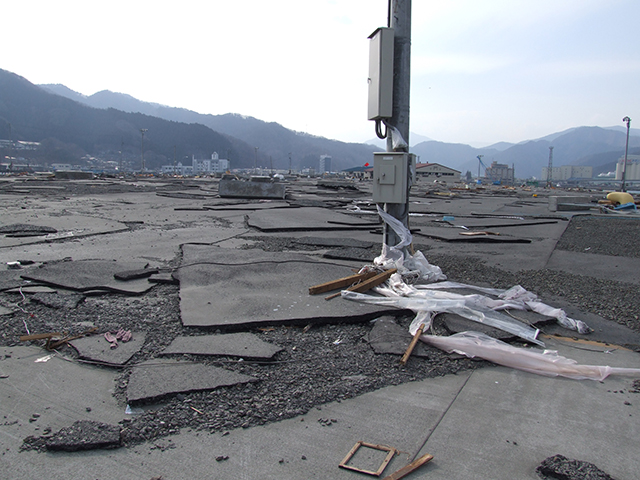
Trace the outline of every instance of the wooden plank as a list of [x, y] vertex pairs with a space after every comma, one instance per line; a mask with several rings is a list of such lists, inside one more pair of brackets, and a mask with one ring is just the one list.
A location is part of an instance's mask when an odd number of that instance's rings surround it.
[[[364, 281], [350, 287], [345, 290], [361, 293], [371, 289], [379, 285], [384, 282], [392, 275], [397, 272], [397, 269], [390, 269], [390, 270], [380, 273]], [[341, 291], [324, 298], [326, 300], [330, 300], [335, 297], [340, 296]]]
[[356, 274], [310, 287], [309, 288], [309, 294], [314, 295], [337, 289], [342, 289], [352, 285], [355, 283], [374, 277], [376, 274], [375, 270], [361, 274]]
[[28, 341], [46, 339], [50, 339], [54, 337], [61, 337], [62, 335], [61, 333], [55, 332], [51, 332], [53, 333], [34, 334], [30, 335], [20, 336], [19, 339], [21, 341]]
[[434, 457], [429, 454], [425, 454], [411, 463], [395, 472], [383, 478], [383, 480], [398, 480], [402, 478], [416, 470], [416, 469], [432, 460]]
[[405, 353], [400, 361], [400, 364], [405, 365], [408, 360], [410, 356], [425, 328], [425, 324], [423, 322], [420, 326], [414, 336]]

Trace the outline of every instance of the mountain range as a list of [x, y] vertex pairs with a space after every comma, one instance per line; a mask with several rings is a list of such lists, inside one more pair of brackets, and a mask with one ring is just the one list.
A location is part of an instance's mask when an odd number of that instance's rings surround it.
[[[347, 143], [290, 130], [278, 124], [236, 114], [210, 115], [138, 100], [129, 95], [105, 90], [87, 97], [62, 85], [34, 85], [18, 75], [0, 69], [0, 138], [42, 142], [42, 153], [49, 163], [76, 160], [84, 154], [114, 160], [121, 156], [132, 165], [139, 165], [142, 142], [148, 169], [176, 161], [190, 162], [191, 155], [209, 157], [214, 151], [231, 160], [232, 168], [250, 168], [256, 165], [280, 169], [317, 167], [320, 155], [331, 155], [333, 171], [371, 163], [373, 151], [380, 151], [384, 143], [369, 144]], [[483, 148], [440, 142], [412, 134], [412, 138], [420, 142], [411, 147], [421, 163], [438, 163], [476, 175], [479, 169], [478, 155], [482, 155], [483, 164], [489, 166], [493, 161], [514, 166], [517, 178], [541, 177], [543, 167], [548, 165], [549, 147], [553, 146], [553, 165], [589, 165], [594, 167], [594, 174], [615, 170], [615, 162], [625, 153], [626, 127], [605, 127], [578, 127], [516, 144], [501, 142]], [[640, 129], [631, 129], [629, 154], [640, 154]], [[141, 139], [141, 128], [146, 131]]]

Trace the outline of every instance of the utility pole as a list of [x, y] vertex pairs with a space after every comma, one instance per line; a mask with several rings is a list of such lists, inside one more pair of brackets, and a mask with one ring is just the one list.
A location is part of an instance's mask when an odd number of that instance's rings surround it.
[[551, 188], [552, 184], [553, 177], [552, 173], [553, 169], [553, 146], [549, 146], [549, 159], [548, 163], [547, 180], [547, 185], [546, 183], [547, 188]]
[[480, 181], [481, 177], [481, 168], [482, 162], [481, 157], [482, 159], [484, 155], [477, 155], [478, 161], [479, 159], [478, 168], [478, 182]]
[[258, 174], [257, 173], [257, 158], [258, 158], [257, 154], [259, 147], [254, 147], [255, 151], [255, 156], [254, 171], [254, 175]]
[[289, 153], [289, 175], [293, 174], [292, 173], [292, 155], [290, 151]]
[[626, 169], [628, 153], [629, 135], [631, 118], [627, 116], [623, 117], [623, 122], [626, 122], [627, 126], [627, 132], [626, 141], [625, 154], [622, 175], [622, 182], [621, 191], [624, 192], [626, 191], [625, 183], [626, 179]]
[[[388, 129], [395, 128], [399, 133], [406, 145], [398, 148], [393, 148], [393, 135], [387, 135], [387, 152], [408, 152], [409, 138], [410, 88], [411, 23], [411, 0], [389, 0], [388, 21], [388, 27], [392, 28], [394, 32], [393, 89], [393, 102], [392, 117], [385, 122]], [[385, 204], [387, 212], [402, 223], [408, 230], [409, 194], [405, 204]], [[385, 222], [384, 227], [384, 242], [391, 246], [396, 245], [402, 240]], [[406, 179], [408, 185], [410, 179]], [[407, 252], [405, 247], [405, 257]]]
[[141, 130], [140, 128], [141, 136], [141, 172], [143, 175], [145, 170], [144, 151], [144, 134], [149, 130], [147, 129], [142, 128]]
[[124, 142], [122, 138], [121, 141], [121, 148], [119, 154], [120, 154], [119, 163], [119, 173], [122, 173], [123, 163], [123, 154]]

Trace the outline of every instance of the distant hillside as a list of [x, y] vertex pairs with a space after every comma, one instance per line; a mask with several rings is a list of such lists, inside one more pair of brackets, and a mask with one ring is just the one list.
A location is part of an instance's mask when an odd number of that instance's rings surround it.
[[[320, 155], [330, 155], [332, 159], [332, 170], [339, 170], [372, 162], [372, 153], [378, 149], [369, 145], [341, 142], [290, 130], [274, 122], [269, 123], [250, 117], [234, 114], [215, 115], [201, 114], [185, 109], [169, 107], [153, 103], [142, 102], [127, 94], [102, 91], [90, 96], [83, 96], [61, 85], [42, 85], [53, 93], [64, 96], [96, 108], [114, 108], [127, 112], [137, 112], [171, 121], [205, 125], [213, 130], [238, 139], [252, 147], [252, 159], [248, 166], [255, 165], [255, 147], [258, 147], [258, 165], [283, 169], [289, 169], [289, 156], [294, 169], [309, 167], [318, 168]], [[232, 156], [232, 163], [236, 166]], [[222, 150], [221, 155], [226, 155]]]
[[178, 161], [194, 155], [210, 156], [212, 152], [229, 153], [237, 162], [253, 165], [254, 150], [249, 145], [216, 132], [202, 125], [173, 122], [139, 113], [128, 113], [113, 109], [96, 109], [49, 92], [10, 72], [0, 70], [0, 137], [39, 142], [43, 143], [40, 160], [49, 163], [58, 162], [75, 163], [84, 153], [108, 159], [117, 159], [122, 148], [124, 162], [129, 161], [136, 168], [140, 168], [141, 148], [141, 129], [147, 129], [144, 140], [145, 163], [149, 169], [173, 162], [174, 152]]
[[[584, 164], [580, 160], [588, 156], [591, 162], [601, 162], [607, 164], [621, 156], [624, 152], [626, 133], [598, 127], [577, 127], [538, 139], [516, 144], [497, 144], [491, 147], [477, 148], [462, 144], [453, 144], [433, 141], [420, 143], [411, 150], [420, 156], [420, 161], [439, 163], [452, 167], [464, 173], [468, 170], [474, 175], [478, 174], [478, 155], [483, 155], [482, 162], [489, 167], [493, 161], [515, 167], [516, 178], [541, 177], [543, 167], [548, 166], [549, 147], [553, 146], [553, 162], [555, 166]], [[640, 147], [640, 136], [631, 136], [629, 142], [631, 148]], [[599, 170], [600, 163], [593, 163], [594, 170]], [[483, 167], [480, 175], [485, 173]], [[605, 153], [609, 155], [598, 156]]]
[[[325, 154], [331, 155], [333, 159], [333, 169], [338, 170], [371, 162], [373, 152], [382, 148], [371, 145], [346, 143], [289, 130], [276, 123], [268, 123], [257, 119], [236, 114], [214, 115], [205, 115], [184, 109], [168, 107], [158, 104], [142, 102], [129, 95], [104, 91], [88, 96], [84, 96], [61, 85], [45, 85], [49, 91], [99, 109], [115, 108], [124, 112], [139, 112], [143, 117], [129, 117], [138, 121], [144, 117], [143, 126], [131, 129], [130, 142], [134, 151], [136, 132], [141, 128], [148, 128], [151, 142], [151, 129], [146, 118], [154, 117], [189, 124], [200, 124], [223, 134], [229, 146], [215, 149], [223, 156], [229, 156], [234, 167], [255, 165], [256, 146], [259, 165], [287, 169], [290, 155], [293, 168], [317, 167], [319, 156]], [[475, 148], [468, 145], [447, 143], [430, 140], [421, 142], [411, 148], [412, 152], [419, 156], [421, 162], [439, 163], [458, 169], [464, 174], [468, 170], [477, 176], [479, 163], [476, 156], [483, 155], [483, 163], [488, 166], [494, 161], [515, 167], [516, 178], [541, 177], [543, 167], [548, 165], [549, 147], [553, 146], [553, 162], [555, 166], [584, 164], [588, 161], [593, 163], [594, 171], [605, 169], [620, 156], [626, 142], [626, 127], [620, 126], [607, 128], [593, 127], [577, 127], [554, 133], [538, 139], [512, 144], [500, 142], [485, 148]], [[640, 146], [640, 137], [637, 129], [631, 129], [630, 151]], [[413, 141], [421, 137], [414, 134]], [[173, 141], [178, 142], [174, 134]]]
[[[554, 166], [569, 165], [576, 165], [581, 158], [607, 152], [618, 152], [625, 149], [626, 134], [617, 131], [596, 127], [577, 127], [566, 131], [561, 135], [548, 136], [541, 139], [516, 145], [496, 155], [493, 159], [500, 163], [515, 164], [516, 176], [523, 178], [534, 176], [540, 179], [542, 168], [548, 166], [549, 152], [549, 147], [553, 145], [553, 162]], [[640, 136], [631, 136], [629, 142], [630, 148], [640, 146]]]

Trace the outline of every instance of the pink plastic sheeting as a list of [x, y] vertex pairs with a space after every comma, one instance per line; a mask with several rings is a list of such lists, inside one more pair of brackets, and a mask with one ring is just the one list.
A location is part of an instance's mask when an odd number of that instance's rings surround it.
[[497, 364], [541, 375], [553, 377], [558, 376], [579, 380], [588, 379], [601, 381], [610, 375], [617, 375], [640, 376], [640, 368], [624, 368], [604, 366], [580, 365], [574, 360], [558, 355], [556, 351], [546, 350], [542, 352], [532, 349], [516, 347], [478, 332], [466, 331], [447, 337], [428, 335], [423, 335], [419, 338], [426, 343], [448, 352], [455, 352], [471, 358], [481, 358]]

